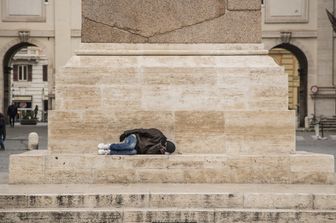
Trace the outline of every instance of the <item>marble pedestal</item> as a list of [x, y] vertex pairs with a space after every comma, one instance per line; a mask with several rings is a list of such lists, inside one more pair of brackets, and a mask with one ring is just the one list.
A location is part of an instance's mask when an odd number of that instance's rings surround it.
[[[134, 44], [89, 43], [82, 44], [79, 51], [56, 77], [56, 110], [49, 113], [49, 139], [48, 152], [33, 152], [26, 154], [11, 156], [10, 169], [10, 183], [111, 183], [115, 182], [154, 183], [310, 183], [333, 183], [333, 157], [327, 155], [295, 153], [295, 123], [294, 112], [288, 110], [288, 81], [283, 69], [276, 64], [263, 48], [263, 44]], [[103, 142], [107, 143], [118, 141], [120, 134], [126, 129], [151, 127], [161, 129], [169, 138], [176, 142], [177, 148], [176, 153], [170, 157], [163, 156], [103, 157], [97, 155], [97, 144]], [[111, 168], [118, 173], [117, 179], [113, 174]]]

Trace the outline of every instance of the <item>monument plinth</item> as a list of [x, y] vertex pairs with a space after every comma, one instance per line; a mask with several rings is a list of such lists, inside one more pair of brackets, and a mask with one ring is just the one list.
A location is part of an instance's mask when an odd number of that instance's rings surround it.
[[[49, 151], [37, 151], [11, 156], [10, 169], [10, 183], [322, 183], [333, 184], [334, 176], [333, 156], [295, 152], [295, 118], [293, 111], [288, 111], [288, 81], [283, 69], [276, 64], [261, 44], [260, 0], [208, 0], [114, 0], [83, 0], [83, 17], [82, 43], [80, 48], [56, 77], [56, 110], [49, 112]], [[98, 143], [118, 141], [119, 135], [126, 129], [151, 127], [161, 129], [167, 136], [175, 141], [177, 146], [176, 153], [170, 156], [129, 156], [121, 157], [96, 155]]]
[[[295, 151], [295, 111], [288, 111], [288, 78], [283, 69], [275, 63], [261, 43], [260, 0], [82, 0], [83, 14], [82, 43], [79, 49], [56, 77], [56, 109], [49, 114], [48, 150], [30, 152], [11, 156], [9, 181], [14, 184], [67, 184], [63, 185], [20, 185], [0, 191], [0, 218], [7, 222], [128, 222], [197, 222], [201, 223], [240, 222], [336, 222], [335, 185], [287, 185], [292, 184], [334, 184], [334, 156]], [[97, 143], [118, 141], [120, 135], [125, 129], [158, 127], [171, 139], [176, 142], [177, 150], [171, 155], [97, 156]], [[90, 185], [68, 185], [73, 183]]]

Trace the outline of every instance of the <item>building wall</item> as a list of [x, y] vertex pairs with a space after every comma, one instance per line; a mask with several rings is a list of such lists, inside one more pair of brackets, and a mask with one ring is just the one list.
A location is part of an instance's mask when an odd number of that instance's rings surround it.
[[[316, 85], [323, 88], [323, 87], [334, 88], [333, 77], [335, 74], [335, 65], [335, 60], [333, 56], [335, 52], [333, 44], [333, 38], [335, 40], [330, 22], [325, 11], [327, 9], [332, 12], [335, 4], [333, 0], [295, 0], [291, 2], [300, 1], [308, 5], [307, 21], [292, 22], [286, 21], [275, 23], [266, 22], [270, 15], [268, 12], [267, 4], [271, 5], [273, 0], [267, 0], [263, 6], [263, 22], [262, 26], [263, 34], [263, 41], [267, 49], [271, 49], [276, 46], [282, 43], [281, 36], [281, 32], [290, 32], [292, 37], [289, 43], [299, 48], [305, 55], [308, 61], [308, 82], [307, 86], [308, 104], [308, 115], [312, 114], [328, 116], [332, 116], [336, 114], [335, 107], [335, 98], [321, 98], [326, 95], [321, 91], [322, 96], [318, 99], [313, 99], [310, 90], [311, 86]], [[288, 12], [294, 12], [293, 4], [287, 4]], [[331, 95], [336, 93], [331, 91], [324, 93]], [[286, 2], [282, 2], [282, 4], [286, 4]], [[285, 15], [283, 19], [287, 19]], [[291, 20], [290, 16], [286, 16]]]
[[[3, 92], [4, 83], [3, 76], [3, 58], [7, 51], [17, 44], [21, 43], [18, 33], [20, 31], [29, 31], [29, 37], [28, 42], [42, 48], [46, 54], [48, 61], [49, 74], [48, 81], [48, 92], [50, 100], [49, 103], [49, 108], [54, 108], [54, 100], [55, 73], [66, 63], [73, 53], [78, 47], [80, 42], [81, 16], [81, 0], [48, 0], [48, 4], [43, 4], [44, 0], [29, 0], [32, 1], [40, 1], [44, 8], [45, 12], [45, 19], [42, 21], [33, 21], [29, 20], [29, 16], [23, 16], [20, 19], [24, 21], [7, 21], [4, 17], [6, 13], [4, 2], [13, 1], [11, 4], [15, 4], [15, 7], [28, 7], [19, 1], [27, 1], [25, 0], [3, 0], [1, 5], [0, 16], [0, 68], [0, 91]], [[3, 98], [4, 96], [1, 92], [0, 96], [0, 111], [5, 111]], [[24, 9], [15, 9], [19, 11]], [[28, 19], [25, 21], [25, 17]]]

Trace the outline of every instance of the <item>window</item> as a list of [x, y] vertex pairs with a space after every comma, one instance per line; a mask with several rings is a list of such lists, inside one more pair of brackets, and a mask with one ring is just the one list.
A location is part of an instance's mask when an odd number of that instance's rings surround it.
[[18, 80], [21, 81], [27, 81], [28, 79], [28, 65], [19, 65], [18, 68]]
[[43, 65], [43, 81], [48, 81], [48, 65]]
[[13, 68], [13, 81], [32, 81], [32, 65], [14, 65]]

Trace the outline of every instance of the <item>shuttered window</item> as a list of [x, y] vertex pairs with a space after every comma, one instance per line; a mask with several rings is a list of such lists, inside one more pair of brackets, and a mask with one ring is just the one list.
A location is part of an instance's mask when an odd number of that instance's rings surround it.
[[32, 81], [32, 65], [13, 65], [13, 81]]
[[48, 81], [48, 65], [43, 65], [43, 81]]
[[32, 65], [28, 65], [28, 81], [32, 81]]
[[14, 65], [13, 68], [13, 81], [18, 81], [18, 65]]

